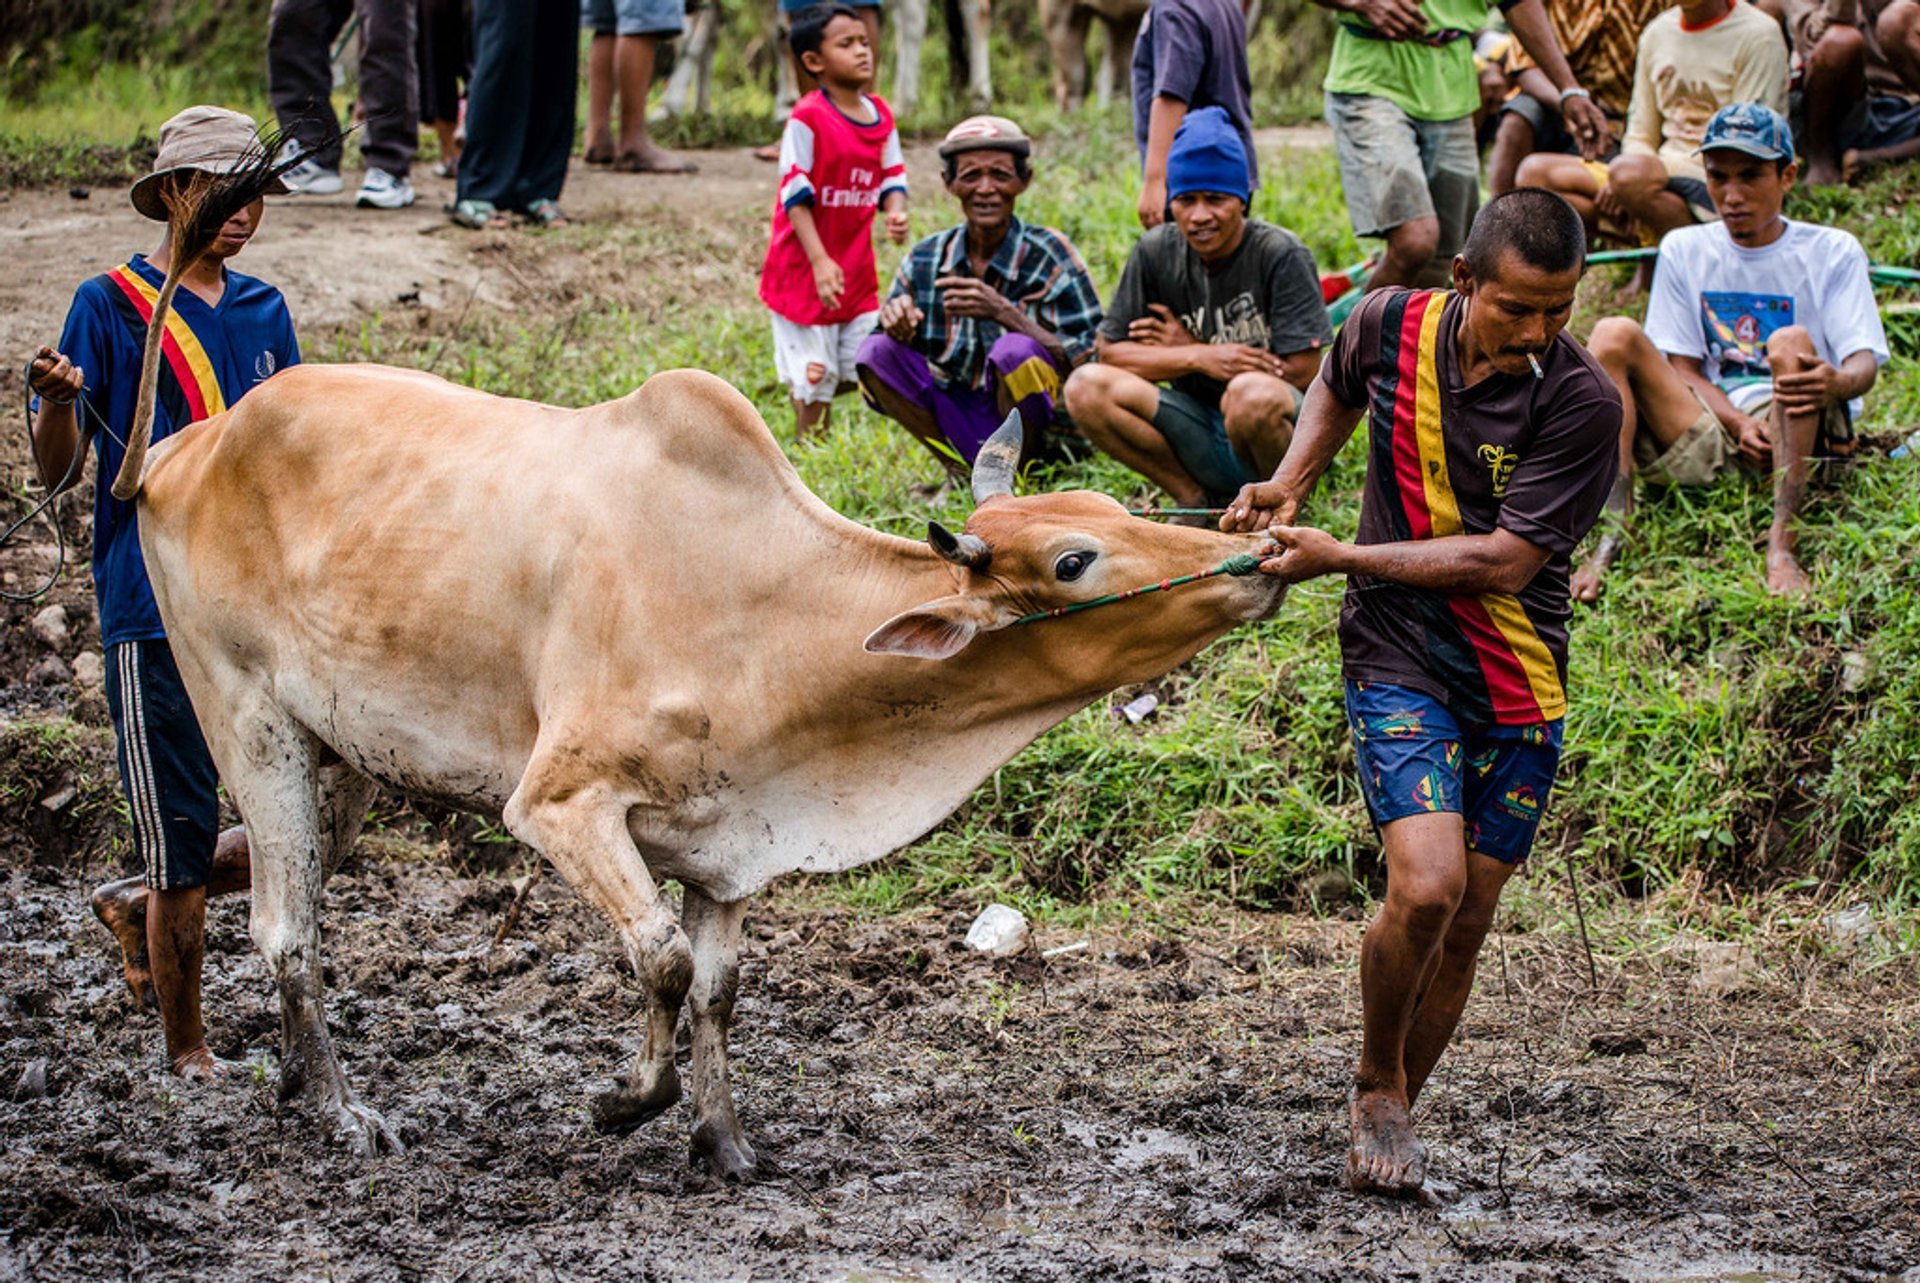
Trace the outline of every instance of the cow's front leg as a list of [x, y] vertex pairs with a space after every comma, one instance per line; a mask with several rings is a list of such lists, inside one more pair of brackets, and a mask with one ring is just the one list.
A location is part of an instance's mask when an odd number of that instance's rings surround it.
[[688, 885], [681, 918], [692, 944], [694, 971], [691, 990], [691, 1066], [695, 1120], [691, 1141], [692, 1157], [724, 1180], [737, 1181], [751, 1177], [757, 1160], [753, 1150], [743, 1136], [734, 1107], [728, 1060], [727, 1039], [739, 983], [738, 952], [746, 899], [720, 904]]
[[682, 1091], [674, 1064], [675, 1026], [693, 974], [692, 951], [669, 906], [664, 902], [629, 834], [626, 817], [635, 801], [603, 782], [580, 783], [580, 760], [563, 755], [552, 768], [536, 759], [507, 807], [504, 818], [511, 832], [549, 859], [568, 882], [610, 921], [622, 939], [646, 1000], [643, 1044], [626, 1074], [593, 1101], [593, 1121], [603, 1131], [623, 1132], [648, 1121], [676, 1103]]

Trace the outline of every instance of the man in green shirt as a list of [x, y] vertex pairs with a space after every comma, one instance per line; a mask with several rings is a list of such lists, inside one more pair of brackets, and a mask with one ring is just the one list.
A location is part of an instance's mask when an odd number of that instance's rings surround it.
[[[1369, 288], [1443, 283], [1478, 208], [1478, 158], [1472, 118], [1481, 101], [1472, 55], [1472, 32], [1485, 25], [1489, 6], [1482, 0], [1315, 0], [1338, 14], [1339, 28], [1325, 82], [1326, 117], [1333, 131], [1350, 218], [1357, 236], [1386, 238], [1384, 257], [1369, 279]], [[1548, 23], [1542, 0], [1506, 0], [1500, 5], [1509, 29], [1556, 89], [1567, 130], [1587, 158], [1599, 157], [1608, 142], [1608, 121], [1574, 77]]]

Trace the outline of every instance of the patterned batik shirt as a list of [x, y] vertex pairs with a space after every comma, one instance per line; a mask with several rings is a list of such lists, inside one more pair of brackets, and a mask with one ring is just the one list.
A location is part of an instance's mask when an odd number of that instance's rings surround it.
[[[1013, 218], [1005, 238], [982, 274], [982, 280], [1020, 307], [1031, 320], [1057, 337], [1072, 367], [1091, 358], [1102, 313], [1096, 289], [1077, 250], [1060, 232]], [[966, 248], [966, 226], [962, 224], [925, 238], [914, 246], [895, 274], [888, 297], [909, 295], [925, 314], [911, 345], [928, 358], [940, 383], [971, 388], [984, 387], [989, 349], [1006, 332], [1002, 326], [984, 319], [948, 316], [935, 281], [943, 276], [972, 276]]]

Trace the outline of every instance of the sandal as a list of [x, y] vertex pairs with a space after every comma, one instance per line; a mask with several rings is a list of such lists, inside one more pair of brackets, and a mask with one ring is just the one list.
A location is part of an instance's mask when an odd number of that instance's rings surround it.
[[507, 222], [491, 202], [477, 199], [459, 200], [446, 208], [453, 222], [460, 226], [473, 230], [495, 229], [507, 227]]
[[529, 221], [543, 229], [566, 226], [570, 221], [555, 200], [548, 198], [541, 198], [530, 203], [525, 212]]

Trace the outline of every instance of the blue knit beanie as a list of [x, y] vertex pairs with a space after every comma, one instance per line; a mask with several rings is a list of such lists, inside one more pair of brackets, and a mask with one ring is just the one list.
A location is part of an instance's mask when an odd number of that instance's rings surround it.
[[1249, 203], [1251, 188], [1248, 161], [1243, 140], [1223, 108], [1211, 106], [1188, 113], [1176, 132], [1169, 152], [1167, 175], [1169, 199], [1193, 192], [1216, 192], [1234, 195]]

